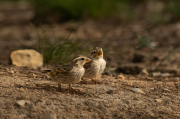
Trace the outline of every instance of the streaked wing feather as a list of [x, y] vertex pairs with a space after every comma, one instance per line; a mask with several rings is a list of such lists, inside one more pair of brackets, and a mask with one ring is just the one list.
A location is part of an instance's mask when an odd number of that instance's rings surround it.
[[56, 69], [52, 70], [50, 70], [52, 71], [48, 73], [52, 76], [60, 75], [63, 76], [67, 76], [72, 69], [73, 67], [69, 64], [63, 64], [65, 65], [58, 66]]
[[56, 68], [57, 71], [62, 72], [70, 72], [68, 71], [72, 70], [73, 67], [68, 63], [69, 64], [65, 64], [60, 66]]

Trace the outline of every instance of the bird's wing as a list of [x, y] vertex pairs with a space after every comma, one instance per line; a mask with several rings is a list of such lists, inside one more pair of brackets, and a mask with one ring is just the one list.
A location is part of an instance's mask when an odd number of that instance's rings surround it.
[[73, 67], [72, 67], [70, 63], [68, 63], [63, 65], [62, 65], [56, 68], [56, 70], [64, 72], [70, 72], [68, 71], [72, 70]]
[[69, 64], [65, 64], [60, 66], [59, 66], [55, 69], [51, 70], [48, 74], [52, 76], [58, 75], [65, 76], [69, 75], [69, 73], [73, 68], [74, 67]]

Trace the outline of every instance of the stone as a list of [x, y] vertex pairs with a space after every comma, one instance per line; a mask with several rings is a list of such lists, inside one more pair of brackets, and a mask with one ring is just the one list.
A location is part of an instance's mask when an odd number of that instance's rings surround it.
[[39, 103], [40, 102], [43, 102], [43, 99], [42, 98], [38, 98]]
[[120, 79], [125, 80], [127, 78], [121, 74], [117, 76], [117, 79]]
[[16, 102], [16, 106], [17, 105], [20, 107], [24, 107], [26, 102], [23, 100], [17, 100]]
[[161, 76], [161, 72], [153, 72], [152, 75], [154, 77], [160, 77]]
[[150, 45], [154, 47], [157, 47], [159, 45], [158, 42], [152, 41], [151, 43], [150, 41]]
[[142, 75], [144, 75], [148, 76], [149, 74], [147, 70], [145, 69], [144, 68], [141, 72]]
[[57, 119], [57, 117], [55, 113], [48, 113], [44, 115], [42, 119]]
[[9, 73], [14, 74], [14, 71], [12, 70], [10, 70]]
[[162, 72], [161, 77], [169, 77], [170, 75], [170, 73], [163, 73]]
[[19, 90], [20, 92], [24, 92], [26, 91], [22, 88], [20, 88]]
[[43, 65], [43, 56], [38, 52], [32, 49], [27, 49], [29, 50], [17, 50], [12, 52], [11, 55], [12, 64], [16, 66], [23, 67], [27, 67], [37, 69], [38, 67], [42, 67]]
[[163, 101], [160, 99], [155, 99], [156, 102], [161, 103]]
[[33, 74], [33, 77], [36, 78], [36, 74]]
[[142, 93], [140, 94], [145, 94], [141, 89], [137, 88], [132, 88], [131, 90], [135, 92]]
[[163, 92], [168, 93], [172, 91], [170, 90], [165, 88], [164, 90], [163, 88]]

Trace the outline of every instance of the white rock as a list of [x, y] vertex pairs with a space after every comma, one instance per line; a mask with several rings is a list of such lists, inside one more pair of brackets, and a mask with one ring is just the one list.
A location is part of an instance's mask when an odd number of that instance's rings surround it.
[[42, 55], [38, 52], [32, 49], [28, 49], [30, 50], [17, 50], [12, 52], [11, 55], [12, 64], [20, 67], [22, 66], [23, 67], [27, 67], [37, 69], [35, 68], [42, 67], [43, 63], [43, 59]]
[[162, 72], [161, 77], [169, 77], [170, 75], [170, 73], [163, 73]]
[[17, 103], [16, 104], [20, 107], [24, 107], [26, 102], [23, 100], [19, 100], [15, 102]]
[[144, 75], [148, 76], [149, 74], [147, 70], [145, 69], [144, 68], [141, 72], [142, 75]]
[[152, 73], [153, 77], [160, 77], [161, 76], [161, 72], [154, 72]]
[[48, 113], [44, 115], [42, 119], [57, 119], [57, 117], [55, 113]]
[[14, 74], [14, 71], [12, 70], [10, 70], [9, 73]]
[[131, 90], [135, 92], [142, 93], [140, 94], [145, 94], [141, 89], [137, 88], [132, 88]]
[[161, 103], [163, 101], [160, 99], [155, 99], [155, 101]]
[[157, 47], [158, 46], [158, 42], [150, 42], [150, 45], [154, 47]]
[[164, 92], [171, 92], [171, 90], [164, 88], [166, 89], [163, 89]]

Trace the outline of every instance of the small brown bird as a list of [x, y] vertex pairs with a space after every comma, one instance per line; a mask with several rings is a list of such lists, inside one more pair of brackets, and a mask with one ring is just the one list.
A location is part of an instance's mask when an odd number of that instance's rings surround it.
[[[92, 58], [92, 61], [89, 62], [84, 65], [85, 71], [84, 76], [82, 77], [87, 78], [88, 78], [92, 79], [95, 83], [100, 83], [102, 82], [97, 82], [97, 81], [93, 79], [95, 78], [96, 78], [101, 75], [104, 70], [106, 66], [106, 62], [103, 58], [103, 52], [102, 48], [97, 47], [92, 50], [90, 58]], [[81, 79], [85, 82], [83, 78]]]
[[56, 82], [58, 82], [58, 87], [61, 91], [62, 90], [61, 85], [62, 84], [69, 84], [69, 88], [76, 92], [71, 86], [72, 83], [76, 83], [80, 81], [80, 80], [84, 74], [85, 70], [83, 66], [86, 63], [90, 62], [92, 60], [84, 56], [78, 56], [76, 57], [70, 62], [61, 66], [60, 66], [57, 68], [53, 70], [45, 70], [41, 72], [46, 73]]

